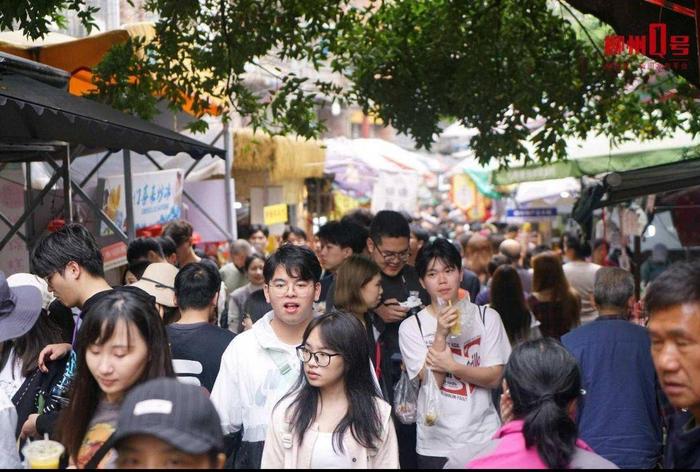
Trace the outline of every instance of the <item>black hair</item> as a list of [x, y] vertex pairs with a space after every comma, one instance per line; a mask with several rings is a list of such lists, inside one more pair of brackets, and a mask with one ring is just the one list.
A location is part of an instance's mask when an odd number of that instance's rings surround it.
[[502, 254], [493, 255], [487, 265], [487, 272], [491, 277], [499, 267], [506, 264], [509, 264], [509, 258]]
[[252, 262], [258, 259], [264, 262], [265, 262], [265, 258], [261, 255], [257, 253], [252, 254], [246, 258], [244, 265], [244, 270], [247, 272]]
[[39, 354], [46, 345], [64, 342], [60, 327], [49, 317], [47, 312], [42, 309], [40, 314], [35, 323], [28, 332], [17, 338], [0, 343], [0, 371], [4, 369], [11, 356], [12, 349], [14, 346], [14, 358], [21, 359], [21, 369], [23, 377], [29, 377], [36, 368]]
[[36, 245], [32, 255], [32, 261], [34, 272], [41, 277], [46, 277], [58, 272], [63, 274], [67, 264], [72, 261], [76, 263], [94, 277], [104, 277], [103, 256], [93, 236], [82, 224], [74, 223], [65, 225], [55, 232], [47, 235]]
[[365, 208], [357, 208], [347, 213], [341, 218], [341, 222], [350, 222], [359, 225], [368, 230], [373, 220], [374, 216], [371, 211]]
[[565, 241], [566, 249], [570, 249], [574, 252], [576, 259], [584, 259], [591, 255], [591, 250], [589, 245], [582, 243], [581, 239], [576, 235], [568, 232], [565, 236]]
[[312, 250], [304, 246], [284, 245], [279, 248], [266, 260], [263, 272], [265, 281], [268, 285], [273, 277], [278, 266], [284, 266], [289, 277], [296, 277], [304, 281], [312, 281], [315, 283], [319, 283], [322, 270], [318, 259]]
[[112, 337], [119, 322], [124, 322], [135, 327], [145, 342], [149, 352], [144, 370], [141, 376], [132, 387], [151, 379], [165, 376], [174, 377], [168, 340], [164, 325], [151, 297], [144, 292], [117, 288], [102, 296], [89, 308], [77, 337], [76, 362], [75, 376], [71, 384], [70, 405], [61, 411], [57, 427], [58, 435], [70, 456], [77, 457], [90, 422], [95, 414], [101, 395], [100, 387], [87, 366], [86, 353], [90, 345], [100, 345], [106, 342]]
[[139, 261], [148, 259], [148, 254], [151, 250], [161, 257], [164, 257], [162, 249], [157, 239], [152, 237], [142, 237], [134, 240], [129, 243], [126, 256], [129, 264]]
[[152, 263], [147, 260], [138, 260], [128, 264], [127, 270], [133, 274], [138, 280], [140, 280], [147, 267]]
[[265, 225], [257, 224], [253, 224], [249, 226], [248, 237], [250, 237], [251, 236], [257, 232], [262, 232], [267, 238], [269, 235], [269, 228]]
[[204, 309], [209, 307], [215, 295], [220, 291], [221, 279], [219, 272], [213, 267], [211, 263], [206, 263], [201, 262], [189, 263], [179, 270], [175, 278], [174, 288], [177, 304], [180, 310], [195, 309]]
[[300, 228], [296, 226], [290, 225], [285, 230], [282, 235], [282, 240], [287, 241], [290, 235], [294, 235], [303, 239], [306, 240], [308, 239], [305, 231]]
[[[381, 438], [382, 428], [382, 419], [376, 400], [378, 393], [370, 369], [370, 353], [366, 338], [366, 332], [361, 322], [353, 315], [338, 310], [333, 310], [312, 320], [307, 327], [303, 336], [302, 345], [305, 344], [311, 332], [318, 327], [321, 340], [328, 350], [340, 354], [344, 363], [343, 375], [348, 405], [347, 412], [337, 425], [333, 433], [333, 449], [344, 453], [342, 438], [348, 430], [359, 444], [368, 449], [376, 448]], [[287, 411], [290, 415], [291, 432], [298, 437], [300, 445], [303, 441], [304, 435], [316, 419], [320, 400], [320, 390], [308, 383], [306, 376], [302, 373], [290, 391], [282, 399], [294, 398]]]
[[437, 259], [444, 263], [446, 267], [452, 267], [460, 271], [462, 268], [462, 259], [458, 251], [454, 245], [446, 239], [442, 238], [438, 238], [424, 245], [419, 251], [417, 255], [415, 268], [420, 279], [424, 278], [429, 269], [429, 267], [433, 260]]
[[552, 247], [549, 245], [545, 244], [541, 244], [536, 246], [535, 247], [532, 251], [531, 257], [534, 257], [542, 253], [552, 251]]
[[408, 221], [399, 212], [388, 210], [382, 210], [375, 215], [369, 229], [369, 235], [374, 242], [381, 245], [381, 238], [385, 237], [398, 238], [410, 238], [410, 229]]
[[576, 423], [569, 415], [567, 410], [571, 401], [575, 400], [580, 396], [582, 383], [581, 374], [576, 359], [558, 342], [550, 338], [544, 338], [536, 340], [527, 341], [515, 347], [506, 365], [504, 374], [513, 404], [514, 418], [524, 420], [523, 433], [527, 449], [534, 446], [543, 462], [551, 469], [563, 469], [568, 467], [575, 452], [578, 431]]
[[321, 240], [338, 246], [342, 248], [351, 248], [354, 254], [358, 254], [362, 253], [366, 245], [368, 233], [365, 228], [354, 223], [348, 222], [331, 221], [321, 226], [316, 236]]
[[593, 249], [595, 250], [602, 246], [606, 246], [606, 247], [609, 251], [610, 247], [610, 243], [606, 240], [602, 238], [601, 238], [594, 240]]
[[[415, 236], [417, 240], [427, 243], [430, 239], [430, 235], [428, 231], [424, 229], [420, 226], [413, 223], [410, 227], [410, 232]], [[461, 245], [461, 242], [458, 243]]]
[[650, 315], [669, 308], [685, 304], [700, 304], [700, 261], [687, 262], [683, 261], [681, 262], [676, 262], [658, 276], [647, 288], [645, 293], [644, 304], [646, 312]]
[[176, 253], [177, 246], [172, 238], [164, 235], [156, 238], [161, 248], [161, 251], [166, 258]]
[[193, 234], [193, 229], [191, 223], [181, 219], [179, 220], [175, 220], [170, 222], [164, 227], [162, 235], [171, 237], [177, 248], [186, 242], [190, 242]]
[[515, 232], [517, 233], [520, 229], [519, 225], [515, 224], [511, 224], [506, 227], [506, 231], [504, 232]]
[[490, 306], [499, 313], [511, 345], [528, 338], [531, 321], [530, 312], [524, 297], [522, 283], [516, 269], [508, 264], [503, 264], [495, 270], [491, 279], [490, 296]]

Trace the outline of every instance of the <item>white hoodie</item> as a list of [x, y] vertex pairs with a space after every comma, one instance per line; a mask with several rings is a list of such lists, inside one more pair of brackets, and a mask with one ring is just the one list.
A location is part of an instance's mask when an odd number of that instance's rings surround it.
[[[295, 347], [282, 343], [277, 337], [270, 324], [275, 314], [271, 311], [253, 325], [252, 329], [237, 335], [223, 354], [220, 369], [210, 397], [220, 416], [224, 434], [234, 433], [244, 427], [242, 441], [251, 442], [264, 441], [273, 408], [280, 398], [287, 393], [300, 374], [300, 362], [296, 356]], [[284, 376], [276, 363], [288, 366], [290, 371]], [[276, 352], [277, 363], [271, 356], [269, 352]]]

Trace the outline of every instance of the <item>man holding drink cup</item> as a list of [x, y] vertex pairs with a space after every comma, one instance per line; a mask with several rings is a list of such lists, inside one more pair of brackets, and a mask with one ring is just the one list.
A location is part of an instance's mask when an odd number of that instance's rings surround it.
[[505, 364], [511, 352], [509, 341], [499, 315], [492, 309], [475, 305], [466, 298], [459, 300], [458, 295], [462, 275], [461, 258], [457, 250], [449, 241], [439, 238], [423, 247], [417, 256], [416, 267], [421, 284], [430, 295], [431, 304], [413, 317], [408, 318], [401, 323], [399, 331], [399, 343], [406, 370], [411, 378], [419, 377], [425, 386], [427, 369], [430, 369], [440, 390], [438, 414], [434, 422], [429, 425], [421, 416], [421, 396], [426, 395], [425, 387], [420, 389], [418, 402], [417, 441], [418, 468], [443, 468], [450, 451], [487, 442], [500, 426], [500, 421], [488, 390], [497, 387]]

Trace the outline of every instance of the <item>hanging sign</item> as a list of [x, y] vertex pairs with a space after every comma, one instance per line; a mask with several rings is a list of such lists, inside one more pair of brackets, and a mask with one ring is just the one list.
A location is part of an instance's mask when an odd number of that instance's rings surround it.
[[263, 212], [264, 224], [268, 226], [276, 224], [283, 224], [287, 222], [288, 218], [288, 208], [286, 203], [279, 204], [271, 205], [263, 207]]
[[553, 207], [546, 207], [544, 208], [536, 208], [514, 209], [508, 209], [506, 212], [506, 217], [538, 218], [557, 217], [557, 209]]

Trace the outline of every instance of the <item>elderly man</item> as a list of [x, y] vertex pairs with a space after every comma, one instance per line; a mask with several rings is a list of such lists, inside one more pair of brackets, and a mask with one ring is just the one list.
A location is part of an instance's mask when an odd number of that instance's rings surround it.
[[232, 243], [230, 249], [230, 254], [231, 262], [226, 264], [220, 268], [219, 272], [226, 289], [226, 295], [230, 295], [234, 290], [247, 284], [248, 282], [247, 275], [244, 268], [246, 260], [252, 253], [253, 249], [249, 242], [243, 239], [239, 239]]
[[646, 329], [627, 321], [630, 309], [634, 301], [634, 284], [632, 275], [623, 269], [607, 267], [596, 272], [592, 302], [600, 315], [594, 321], [574, 330], [562, 337], [561, 342], [577, 359], [582, 371], [586, 394], [578, 405], [577, 415], [580, 437], [600, 455], [622, 468], [637, 468], [646, 469], [655, 467], [660, 460], [662, 444], [661, 421], [657, 406], [657, 382], [652, 360], [649, 337]]
[[520, 242], [514, 239], [505, 239], [499, 246], [499, 253], [508, 258], [509, 262], [517, 271], [522, 283], [524, 292], [531, 293], [532, 287], [531, 275], [528, 270], [524, 268], [519, 264], [522, 257], [522, 246]]

